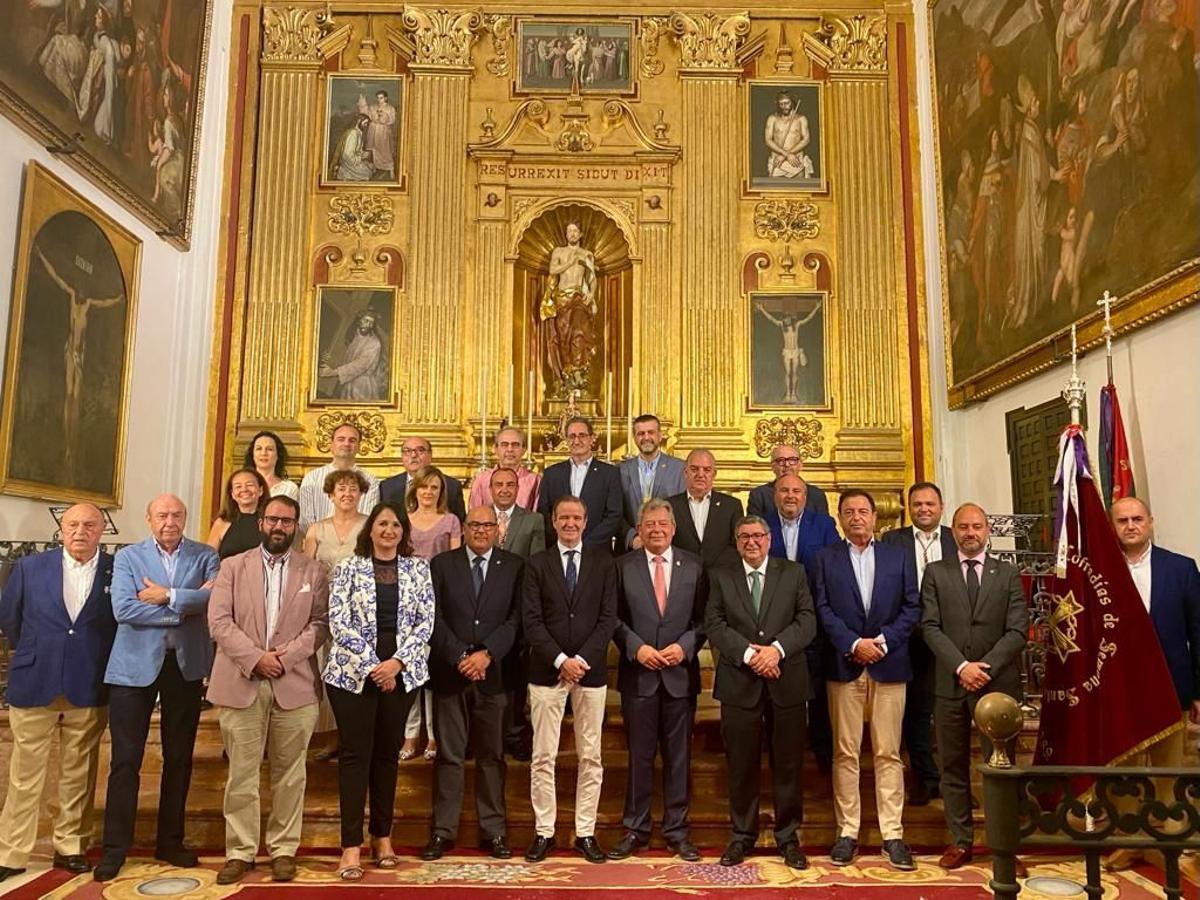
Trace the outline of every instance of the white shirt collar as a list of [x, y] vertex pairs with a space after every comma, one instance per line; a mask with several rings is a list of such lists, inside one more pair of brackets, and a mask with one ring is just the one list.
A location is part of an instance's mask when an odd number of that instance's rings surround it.
[[709, 501], [712, 495], [711, 490], [701, 498], [697, 499], [689, 493], [687, 493], [688, 501], [694, 504], [700, 504]]
[[581, 555], [582, 549], [582, 541], [574, 547], [568, 547], [560, 541], [557, 542], [557, 546], [560, 557], [564, 555], [569, 551], [575, 551]]
[[660, 555], [663, 559], [665, 565], [670, 566], [673, 560], [672, 547], [669, 545], [661, 554], [655, 554], [648, 550], [644, 550], [647, 560], [648, 565], [653, 566], [655, 557]]
[[769, 557], [765, 557], [761, 565], [756, 568], [751, 566], [742, 558], [742, 563], [745, 576], [749, 577], [752, 572], [758, 572], [765, 577], [767, 566], [769, 561]]
[[1147, 546], [1146, 550], [1136, 559], [1132, 560], [1126, 557], [1127, 564], [1131, 568], [1138, 567], [1149, 564], [1153, 548], [1152, 540]]
[[924, 543], [932, 543], [940, 538], [940, 525], [935, 527], [934, 531], [927, 533], [914, 524], [912, 527], [914, 538], [918, 541]]
[[99, 548], [90, 559], [82, 563], [78, 561], [63, 547], [63, 554], [64, 566], [70, 569], [77, 570], [82, 570], [95, 567], [98, 563], [100, 553]]
[[485, 565], [490, 564], [490, 558], [493, 548], [489, 548], [486, 552], [479, 554], [474, 551], [469, 547], [464, 544], [468, 556], [468, 560], [471, 565], [475, 564], [476, 559], [482, 558]]

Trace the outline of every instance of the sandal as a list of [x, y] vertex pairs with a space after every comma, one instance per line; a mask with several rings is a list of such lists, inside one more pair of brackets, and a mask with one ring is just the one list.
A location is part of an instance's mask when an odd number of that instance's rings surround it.
[[401, 749], [399, 752], [398, 757], [400, 761], [406, 761], [416, 757], [416, 750], [408, 749]]
[[340, 880], [347, 882], [354, 882], [361, 881], [365, 875], [364, 869], [359, 865], [352, 865], [340, 868], [337, 873]]
[[377, 846], [373, 843], [371, 849], [371, 854], [376, 868], [383, 869], [396, 869], [399, 863], [399, 858], [394, 852], [390, 854], [379, 856]]
[[422, 753], [424, 759], [428, 761], [432, 761], [436, 760], [437, 756], [437, 751], [436, 747], [432, 748], [428, 748]]

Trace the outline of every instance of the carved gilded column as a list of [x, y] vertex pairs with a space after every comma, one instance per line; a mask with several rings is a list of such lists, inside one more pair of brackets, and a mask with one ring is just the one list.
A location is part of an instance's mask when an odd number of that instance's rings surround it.
[[478, 11], [429, 10], [406, 5], [401, 21], [411, 41], [410, 130], [420, 149], [411, 155], [409, 244], [411, 259], [409, 311], [422, 333], [436, 342], [438, 352], [426, 355], [426, 364], [412, 369], [408, 412], [414, 423], [458, 426], [462, 409], [472, 409], [475, 392], [471, 384], [464, 385], [464, 360], [461, 327], [465, 302], [464, 285], [467, 160], [464, 148], [468, 141], [468, 88], [473, 71], [470, 56], [476, 33], [484, 23]]
[[263, 8], [263, 32], [254, 205], [245, 342], [246, 348], [239, 427], [242, 431], [266, 424], [286, 438], [299, 438], [298, 413], [302, 392], [297, 390], [305, 335], [295, 324], [304, 321], [303, 301], [307, 294], [307, 229], [296, 226], [309, 220], [309, 199], [316, 143], [296, 136], [318, 133], [318, 85], [322, 59], [319, 47], [325, 17], [321, 10], [268, 7]]
[[671, 249], [671, 227], [669, 223], [643, 222], [640, 226], [639, 242], [642, 257], [641, 270], [641, 285], [656, 287], [652, 293], [644, 286], [641, 295], [641, 326], [635, 337], [636, 379], [639, 391], [635, 404], [638, 411], [648, 411], [674, 422], [679, 421], [678, 393], [671, 386], [673, 371], [671, 354], [663, 352], [666, 331], [680, 321], [678, 297], [673, 284]]
[[731, 162], [739, 159], [741, 134], [733, 124], [741, 121], [739, 83], [741, 68], [736, 51], [751, 28], [746, 13], [696, 15], [676, 11], [669, 20], [681, 52], [680, 74], [682, 89], [682, 145], [687, 149], [682, 164], [682, 206], [688, 222], [683, 230], [681, 269], [683, 356], [681, 375], [681, 444], [687, 446], [700, 441], [713, 445], [721, 444], [721, 430], [733, 442], [741, 413], [743, 320], [740, 308], [736, 257], [738, 237], [738, 167]]

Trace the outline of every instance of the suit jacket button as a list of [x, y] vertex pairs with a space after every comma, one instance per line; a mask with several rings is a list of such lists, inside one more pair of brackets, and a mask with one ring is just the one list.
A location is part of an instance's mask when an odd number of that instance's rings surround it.
[[72, 629], [68, 629], [68, 633], [69, 635], [73, 635], [75, 633], [73, 627]]
[[758, 634], [759, 637], [763, 637], [764, 636], [764, 632], [763, 631], [759, 631]]
[[480, 624], [480, 620], [476, 619], [473, 624], [476, 626], [477, 626]]
[[571, 619], [575, 618], [574, 613], [569, 613], [569, 618]]

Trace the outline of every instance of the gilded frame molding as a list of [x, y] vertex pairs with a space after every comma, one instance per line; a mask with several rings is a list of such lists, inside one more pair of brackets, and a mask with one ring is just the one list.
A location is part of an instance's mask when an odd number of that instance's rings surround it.
[[[752, 290], [745, 294], [746, 322], [746, 413], [757, 415], [794, 416], [802, 413], [827, 415], [833, 412], [834, 387], [837, 383], [837, 363], [835, 349], [837, 344], [833, 339], [833, 332], [836, 326], [830, 291], [797, 287], [784, 288], [778, 287], [761, 290]], [[797, 298], [800, 297], [819, 297], [822, 315], [822, 372], [824, 401], [818, 404], [779, 404], [755, 403], [753, 390], [755, 349], [754, 334], [755, 305], [758, 300], [769, 299]]]
[[542, 26], [626, 26], [629, 30], [629, 87], [625, 89], [589, 88], [581, 84], [579, 94], [583, 97], [615, 97], [636, 98], [639, 94], [639, 81], [641, 58], [639, 17], [591, 15], [572, 17], [559, 15], [542, 18], [535, 15], [519, 15], [514, 18], [512, 39], [513, 57], [510, 96], [514, 98], [537, 97], [547, 99], [571, 97], [572, 89], [527, 87], [521, 85], [521, 49], [524, 30], [529, 25]]
[[[407, 174], [405, 163], [407, 158], [408, 80], [405, 74], [361, 69], [346, 69], [341, 71], [323, 73], [321, 91], [322, 145], [320, 151], [320, 169], [318, 179], [318, 190], [334, 192], [347, 189], [358, 190], [374, 189], [392, 192], [403, 192], [407, 190]], [[387, 81], [397, 83], [397, 95], [392, 102], [398, 113], [396, 124], [397, 133], [395, 155], [396, 172], [393, 181], [369, 180], [363, 181], [339, 180], [329, 177], [328, 168], [331, 162], [330, 144], [331, 108], [333, 86], [336, 81]]]
[[[401, 359], [400, 342], [401, 313], [404, 300], [404, 291], [394, 285], [363, 282], [320, 283], [314, 286], [311, 302], [312, 330], [310, 371], [308, 379], [309, 390], [305, 405], [308, 410], [324, 413], [333, 408], [353, 410], [390, 410], [399, 406], [399, 392], [396, 386], [397, 376]], [[321, 330], [320, 322], [323, 302], [323, 294], [328, 291], [374, 292], [389, 294], [391, 305], [391, 330], [388, 336], [388, 383], [385, 398], [367, 401], [318, 396]]]
[[[827, 197], [830, 192], [828, 174], [829, 165], [828, 152], [830, 142], [826, 140], [827, 121], [826, 116], [826, 85], [823, 81], [789, 75], [751, 79], [745, 82], [743, 163], [742, 196], [746, 198], [765, 197], [789, 197], [804, 196]], [[817, 112], [817, 142], [820, 166], [817, 185], [754, 185], [751, 148], [754, 140], [755, 124], [752, 120], [752, 106], [755, 87], [775, 90], [791, 87], [814, 89], [818, 99]]]

